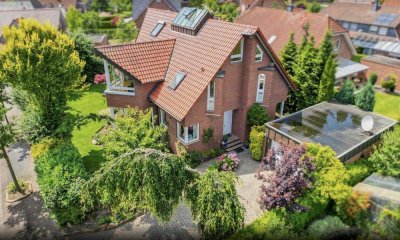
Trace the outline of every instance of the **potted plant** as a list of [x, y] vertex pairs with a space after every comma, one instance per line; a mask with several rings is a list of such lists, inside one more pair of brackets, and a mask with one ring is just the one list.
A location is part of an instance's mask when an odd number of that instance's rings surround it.
[[230, 135], [224, 135], [222, 140], [221, 143], [222, 148], [226, 148], [228, 143], [227, 143], [229, 136]]

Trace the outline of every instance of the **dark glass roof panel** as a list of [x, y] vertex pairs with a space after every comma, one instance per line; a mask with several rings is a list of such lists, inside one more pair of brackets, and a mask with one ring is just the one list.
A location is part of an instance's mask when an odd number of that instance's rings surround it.
[[203, 19], [207, 16], [208, 12], [207, 10], [200, 9], [188, 7], [186, 7], [181, 9], [181, 10], [175, 18], [172, 23], [172, 25], [189, 29], [194, 30]]
[[386, 26], [392, 23], [398, 16], [397, 14], [389, 13], [382, 13], [382, 14], [378, 16], [374, 23], [380, 25], [384, 25]]

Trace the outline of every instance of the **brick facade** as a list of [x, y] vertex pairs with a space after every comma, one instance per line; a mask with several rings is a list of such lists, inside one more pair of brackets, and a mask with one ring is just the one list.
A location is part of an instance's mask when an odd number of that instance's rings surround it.
[[400, 67], [396, 66], [388, 65], [381, 63], [370, 61], [365, 59], [361, 59], [361, 63], [369, 67], [367, 71], [367, 77], [369, 77], [372, 73], [376, 73], [378, 75], [378, 79], [376, 85], [380, 86], [383, 79], [387, 76], [391, 74], [395, 74], [397, 78], [397, 83], [395, 91], [400, 92]]
[[346, 59], [350, 59], [352, 58], [352, 54], [351, 49], [343, 34], [338, 34], [340, 35], [333, 35], [332, 38], [332, 43], [335, 48], [336, 42], [338, 40], [340, 40], [340, 47], [338, 51], [335, 51], [335, 54], [338, 54], [336, 55]]

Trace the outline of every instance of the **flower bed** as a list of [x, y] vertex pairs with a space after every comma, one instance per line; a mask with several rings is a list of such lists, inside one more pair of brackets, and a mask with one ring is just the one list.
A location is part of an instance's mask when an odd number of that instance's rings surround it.
[[217, 162], [218, 170], [221, 171], [235, 171], [239, 165], [240, 159], [238, 158], [236, 153], [230, 153], [228, 154], [224, 154], [219, 157]]

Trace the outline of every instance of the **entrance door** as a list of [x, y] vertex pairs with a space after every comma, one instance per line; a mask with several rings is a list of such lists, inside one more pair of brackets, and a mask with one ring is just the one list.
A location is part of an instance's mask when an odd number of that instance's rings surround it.
[[228, 111], [224, 112], [224, 122], [223, 131], [223, 135], [230, 134], [232, 131], [232, 116], [233, 110]]

